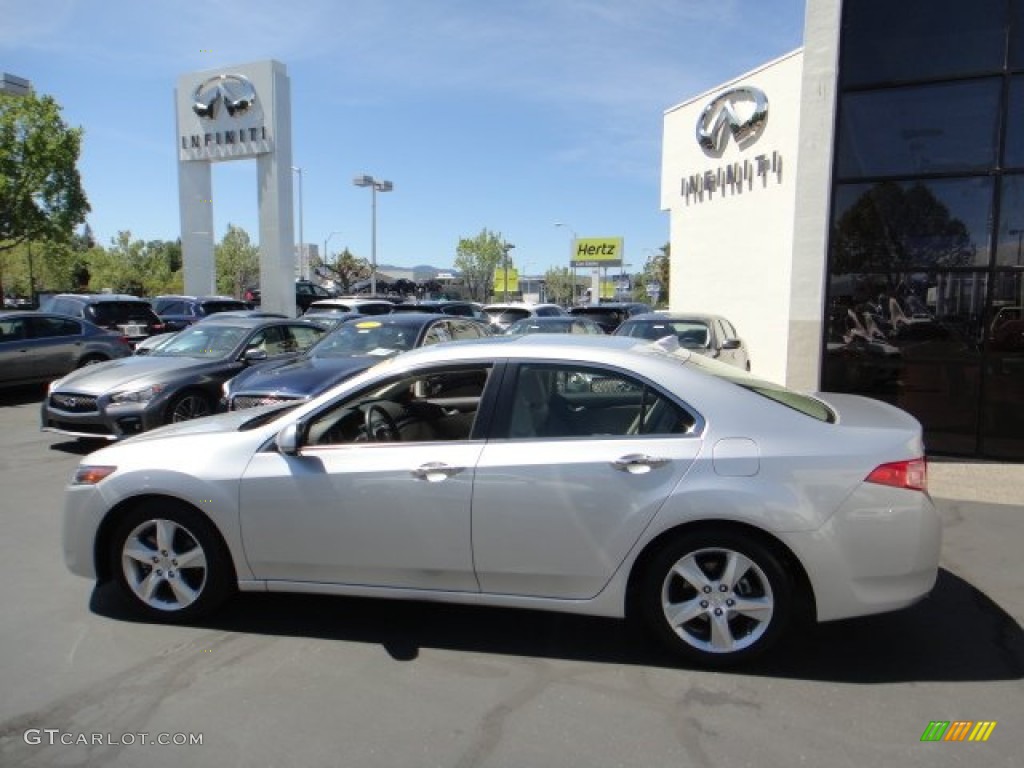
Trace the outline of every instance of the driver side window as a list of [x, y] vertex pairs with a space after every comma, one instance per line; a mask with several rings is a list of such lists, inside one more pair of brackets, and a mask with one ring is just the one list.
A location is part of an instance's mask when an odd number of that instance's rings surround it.
[[491, 371], [490, 365], [476, 365], [426, 369], [398, 376], [348, 397], [315, 416], [309, 424], [304, 442], [306, 446], [338, 446], [359, 443], [396, 443], [464, 440], [471, 439], [485, 386]]

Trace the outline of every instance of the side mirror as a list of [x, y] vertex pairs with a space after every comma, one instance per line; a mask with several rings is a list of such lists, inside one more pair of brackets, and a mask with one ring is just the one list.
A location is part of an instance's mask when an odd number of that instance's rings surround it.
[[301, 424], [297, 422], [293, 422], [282, 429], [275, 438], [275, 444], [279, 452], [285, 455], [293, 456], [297, 456], [301, 447], [301, 435], [302, 431]]
[[730, 338], [726, 339], [722, 345], [722, 350], [728, 350], [739, 349], [741, 346], [741, 341], [736, 338]]
[[243, 361], [248, 363], [264, 361], [268, 359], [268, 356], [266, 350], [253, 348], [245, 351], [243, 355]]

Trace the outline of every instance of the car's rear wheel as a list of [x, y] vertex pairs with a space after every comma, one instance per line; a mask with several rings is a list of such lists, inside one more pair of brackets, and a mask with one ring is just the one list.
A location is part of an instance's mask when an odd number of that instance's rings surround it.
[[205, 395], [199, 392], [189, 391], [182, 394], [172, 400], [167, 410], [167, 423], [174, 423], [185, 421], [213, 414], [213, 405]]
[[776, 554], [754, 537], [735, 530], [705, 530], [687, 534], [673, 541], [654, 557], [642, 580], [641, 607], [648, 626], [671, 650], [704, 666], [725, 666], [747, 660], [766, 651], [784, 633], [793, 611], [793, 582]]
[[140, 506], [125, 515], [114, 533], [110, 550], [111, 572], [137, 613], [152, 619], [171, 622], [192, 620], [211, 611], [224, 601], [234, 589], [234, 579], [229, 556], [209, 521], [187, 506], [170, 501], [156, 501]]

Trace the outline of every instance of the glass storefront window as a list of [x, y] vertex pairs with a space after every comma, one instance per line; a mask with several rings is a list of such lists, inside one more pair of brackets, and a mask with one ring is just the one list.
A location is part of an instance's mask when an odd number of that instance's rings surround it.
[[979, 267], [988, 265], [991, 239], [990, 224], [992, 217], [993, 183], [987, 176], [978, 178], [880, 182], [873, 184], [843, 184], [836, 187], [831, 242], [831, 269], [838, 272], [857, 271], [892, 271], [960, 267]]
[[910, 412], [926, 426], [926, 446], [929, 451], [968, 454], [976, 452], [980, 385], [980, 352], [987, 287], [986, 272], [933, 273], [894, 272], [885, 274], [833, 274], [830, 280], [828, 303], [829, 308], [822, 386], [824, 390], [861, 394], [890, 402]]
[[1001, 78], [987, 78], [980, 80], [845, 94], [840, 100], [840, 119], [837, 142], [837, 174], [842, 181], [868, 177], [902, 176], [987, 171], [996, 165], [996, 158]]
[[1002, 70], [1006, 34], [1007, 0], [901, 0], [857, 0], [843, 3], [842, 86], [877, 84], [996, 72]]
[[986, 368], [982, 401], [982, 452], [987, 456], [1020, 460], [1024, 455], [1024, 358], [1024, 275], [1018, 271], [1001, 271], [996, 273], [993, 285], [991, 309], [985, 323], [987, 342]]
[[1011, 12], [1009, 54], [1009, 64], [1012, 69], [1024, 69], [1024, 0], [1011, 0]]
[[1024, 176], [1003, 176], [1002, 185], [1000, 223], [998, 231], [998, 240], [996, 256], [996, 265], [1004, 267], [1024, 267]]
[[1007, 132], [1004, 151], [1004, 158], [1003, 167], [1008, 168], [1024, 168], [1024, 76], [1011, 77], [1007, 121]]

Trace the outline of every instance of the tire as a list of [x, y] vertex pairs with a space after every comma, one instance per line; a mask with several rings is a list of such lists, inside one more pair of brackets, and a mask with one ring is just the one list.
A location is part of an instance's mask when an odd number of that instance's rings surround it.
[[653, 558], [641, 581], [640, 608], [649, 630], [674, 653], [706, 667], [722, 667], [744, 662], [765, 652], [784, 634], [793, 614], [795, 587], [791, 578], [774, 552], [756, 539], [739, 531], [706, 529], [684, 535], [670, 543]]
[[81, 368], [107, 361], [109, 359], [101, 355], [97, 355], [88, 355], [79, 360], [77, 368]]
[[214, 408], [209, 398], [200, 391], [190, 390], [177, 395], [168, 405], [165, 416], [165, 422], [169, 424], [184, 421], [214, 414]]
[[113, 533], [110, 549], [110, 572], [135, 613], [146, 618], [171, 623], [193, 620], [209, 613], [226, 600], [236, 589], [234, 570], [225, 546], [207, 519], [186, 505], [169, 500], [155, 500], [127, 512]]

